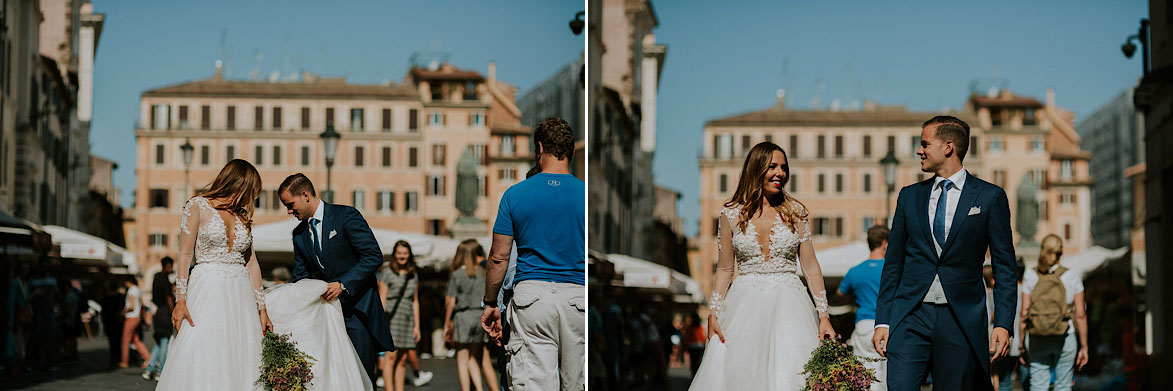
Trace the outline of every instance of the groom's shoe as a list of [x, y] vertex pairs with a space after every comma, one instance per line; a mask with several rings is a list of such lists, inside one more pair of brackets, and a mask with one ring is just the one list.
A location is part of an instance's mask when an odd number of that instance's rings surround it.
[[420, 371], [412, 382], [414, 386], [419, 387], [425, 385], [433, 379], [434, 375], [431, 371]]

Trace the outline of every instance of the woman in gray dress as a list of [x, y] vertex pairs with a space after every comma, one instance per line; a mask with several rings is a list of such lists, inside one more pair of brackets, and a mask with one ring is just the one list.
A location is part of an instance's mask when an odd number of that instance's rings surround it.
[[413, 253], [408, 242], [401, 240], [395, 243], [392, 261], [383, 267], [379, 275], [378, 286], [384, 309], [389, 318], [390, 331], [395, 342], [397, 351], [386, 353], [382, 365], [383, 375], [382, 379], [388, 391], [404, 391], [407, 361], [411, 361], [413, 368], [420, 374], [414, 382], [418, 387], [432, 378], [432, 373], [419, 371], [418, 357], [416, 353], [416, 344], [420, 338], [420, 324], [417, 316], [419, 312], [418, 289], [418, 277]]
[[484, 250], [474, 239], [467, 239], [459, 245], [451, 265], [451, 274], [446, 298], [445, 339], [455, 345], [461, 391], [470, 391], [470, 378], [477, 391], [484, 391], [481, 381], [482, 369], [487, 369], [485, 379], [490, 391], [498, 391], [498, 382], [491, 366], [484, 366], [482, 352], [487, 335], [479, 324], [482, 312], [481, 301], [485, 293], [486, 273], [484, 268], [478, 265], [479, 257], [484, 258]]

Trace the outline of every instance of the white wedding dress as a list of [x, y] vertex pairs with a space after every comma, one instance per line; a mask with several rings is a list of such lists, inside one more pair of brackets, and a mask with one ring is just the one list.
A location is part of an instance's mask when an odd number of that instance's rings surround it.
[[[794, 225], [799, 229], [792, 229], [779, 217], [775, 217], [768, 239], [768, 257], [764, 254], [754, 222], [749, 221], [744, 231], [738, 229], [740, 208], [724, 208], [721, 213], [718, 231], [719, 255], [714, 291], [710, 304], [725, 337], [724, 344], [715, 333], [706, 346], [702, 361], [689, 390], [696, 391], [742, 390], [753, 391], [802, 390], [804, 386], [803, 367], [818, 344], [818, 312], [826, 313], [827, 303], [820, 271], [811, 246], [809, 220], [804, 220]], [[802, 267], [812, 284], [809, 293], [798, 275], [800, 247], [802, 250]], [[738, 274], [734, 280], [734, 263]], [[812, 294], [817, 307], [812, 305]]]
[[[258, 390], [263, 336], [258, 311], [266, 307], [276, 332], [292, 333], [299, 349], [317, 359], [311, 370], [314, 376], [310, 390], [371, 390], [370, 382], [346, 333], [338, 300], [328, 304], [319, 297], [327, 289], [324, 281], [306, 280], [273, 288], [267, 293], [262, 290], [260, 271], [252, 245], [251, 233], [239, 219], [228, 213], [217, 211], [203, 197], [194, 197], [185, 205], [181, 219], [180, 252], [176, 263], [177, 279], [175, 293], [177, 300], [185, 300], [194, 325], [183, 322], [173, 339], [156, 390], [215, 390], [219, 391]], [[233, 220], [230, 236], [225, 218]], [[194, 257], [195, 267], [188, 271]]]

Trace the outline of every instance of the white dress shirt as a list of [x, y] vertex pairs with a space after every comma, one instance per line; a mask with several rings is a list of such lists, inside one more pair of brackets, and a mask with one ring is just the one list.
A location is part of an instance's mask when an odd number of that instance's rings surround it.
[[[944, 225], [946, 241], [951, 228], [967, 175], [967, 171], [963, 168], [948, 178], [953, 184], [946, 195], [945, 221]], [[946, 178], [936, 176], [934, 182], [928, 202], [928, 221], [930, 230], [934, 227], [936, 210], [940, 194], [943, 189], [942, 183]], [[928, 303], [945, 304], [947, 300], [940, 281], [939, 275], [936, 275], [923, 301]], [[942, 249], [935, 239], [936, 232], [931, 232], [935, 235], [931, 241], [938, 256], [941, 256]]]
[[315, 229], [317, 243], [319, 252], [322, 250], [322, 243], [324, 239], [322, 235], [322, 231], [324, 211], [324, 207], [325, 203], [319, 199], [319, 202], [314, 213], [313, 218], [317, 220], [317, 224], [311, 224], [311, 228]]

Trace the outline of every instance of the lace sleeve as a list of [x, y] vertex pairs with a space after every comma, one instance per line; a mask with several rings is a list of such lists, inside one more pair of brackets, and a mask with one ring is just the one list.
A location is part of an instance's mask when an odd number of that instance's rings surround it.
[[247, 269], [253, 285], [256, 303], [258, 310], [265, 309], [265, 300], [261, 278], [261, 273], [258, 261], [254, 249], [250, 245], [249, 252], [249, 257], [247, 263]]
[[820, 266], [816, 257], [811, 239], [809, 218], [803, 218], [801, 225], [803, 231], [799, 249], [799, 256], [802, 268], [807, 280], [808, 285], [812, 296], [815, 308], [820, 317], [828, 317], [828, 304], [827, 295]]
[[186, 203], [181, 214], [179, 252], [175, 267], [177, 275], [174, 293], [176, 302], [185, 302], [186, 298], [189, 270], [194, 257], [194, 250], [197, 238], [199, 222], [201, 217], [202, 208], [199, 204], [200, 198], [193, 197]]
[[715, 278], [712, 295], [709, 303], [709, 307], [712, 313], [720, 317], [723, 307], [723, 303], [724, 297], [733, 279], [734, 267], [734, 251], [732, 243], [732, 233], [728, 216], [723, 212], [718, 218], [718, 230], [717, 235], [718, 251], [718, 255]]

